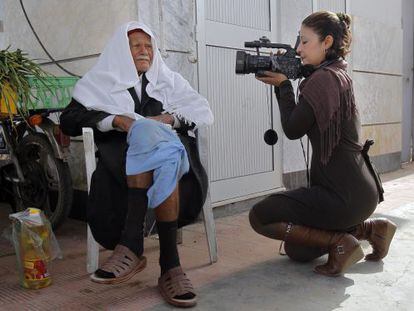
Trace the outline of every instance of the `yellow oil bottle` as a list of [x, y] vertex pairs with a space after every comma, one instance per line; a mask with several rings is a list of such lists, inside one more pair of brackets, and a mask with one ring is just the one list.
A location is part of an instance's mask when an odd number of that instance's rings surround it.
[[18, 243], [17, 252], [16, 251], [19, 260], [18, 264], [20, 272], [20, 281], [22, 286], [29, 289], [38, 289], [46, 287], [50, 285], [52, 281], [48, 268], [50, 260], [51, 231], [50, 226], [47, 222], [44, 221], [44, 217], [39, 209], [30, 208], [25, 211], [27, 214], [24, 222], [15, 223], [16, 227], [16, 234], [13, 236]]

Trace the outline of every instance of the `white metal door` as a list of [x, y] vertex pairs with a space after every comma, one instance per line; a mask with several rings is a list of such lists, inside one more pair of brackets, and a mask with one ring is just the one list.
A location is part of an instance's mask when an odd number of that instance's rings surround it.
[[211, 200], [214, 206], [275, 191], [282, 186], [281, 178], [282, 174], [281, 141], [273, 147], [266, 145], [262, 136], [266, 130], [273, 127], [281, 137], [280, 122], [277, 106], [272, 101], [271, 89], [255, 79], [253, 74], [239, 76], [235, 74], [236, 50], [244, 49], [244, 42], [256, 40], [263, 35], [274, 41], [276, 36], [272, 26], [276, 23], [275, 0], [206, 0], [197, 2], [197, 32], [199, 63], [199, 85], [201, 93], [206, 96], [209, 101], [215, 116], [215, 124], [208, 129], [208, 153]]

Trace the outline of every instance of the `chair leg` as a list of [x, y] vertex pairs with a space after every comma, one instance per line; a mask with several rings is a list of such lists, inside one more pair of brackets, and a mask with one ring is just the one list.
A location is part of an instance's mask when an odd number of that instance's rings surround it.
[[99, 245], [94, 239], [88, 224], [87, 229], [87, 273], [91, 273], [95, 272], [98, 268], [99, 264]]
[[[87, 181], [88, 193], [89, 193], [91, 181], [92, 173], [96, 170], [95, 148], [94, 137], [92, 128], [82, 128], [83, 135], [83, 139], [85, 154], [86, 175]], [[88, 224], [87, 229], [87, 272], [91, 273], [95, 272], [98, 268], [99, 262], [99, 245], [94, 239]]]
[[203, 219], [207, 238], [208, 248], [209, 248], [210, 262], [211, 264], [217, 262], [218, 258], [217, 253], [217, 247], [216, 234], [214, 217], [211, 204], [209, 199], [207, 199], [207, 200], [203, 207]]

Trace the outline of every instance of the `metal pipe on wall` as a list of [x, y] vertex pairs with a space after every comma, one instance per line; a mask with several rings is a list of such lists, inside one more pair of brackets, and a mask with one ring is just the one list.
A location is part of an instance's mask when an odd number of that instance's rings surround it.
[[403, 61], [402, 63], [403, 67], [402, 71], [403, 75], [403, 84], [402, 123], [402, 143], [401, 162], [409, 162], [413, 160], [413, 156], [414, 116], [414, 84], [413, 80], [414, 76], [413, 74], [414, 64], [414, 38], [413, 34], [414, 26], [414, 20], [413, 16], [414, 10], [414, 3], [410, 0], [402, 0], [402, 18], [403, 40]]
[[4, 40], [5, 42], [4, 36], [5, 38], [4, 29], [4, 5], [3, 1], [0, 1], [0, 49], [6, 48]]
[[191, 0], [190, 3], [190, 13], [192, 14], [193, 20], [192, 18], [193, 23], [192, 27], [193, 31], [193, 37], [189, 36], [189, 40], [188, 44], [189, 48], [188, 51], [189, 55], [187, 58], [190, 63], [196, 63], [198, 60], [196, 53], [196, 49], [194, 46], [196, 43], [197, 37], [197, 33], [196, 26], [197, 28], [195, 14], [196, 14], [195, 7], [195, 1], [197, 0]]
[[165, 43], [165, 28], [164, 9], [164, 1], [162, 0], [158, 0], [159, 19], [160, 35], [160, 47], [161, 55], [163, 58], [167, 58], [169, 56], [166, 50]]

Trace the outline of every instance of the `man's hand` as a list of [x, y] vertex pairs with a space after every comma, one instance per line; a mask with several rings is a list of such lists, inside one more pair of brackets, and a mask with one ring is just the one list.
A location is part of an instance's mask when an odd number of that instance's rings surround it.
[[172, 127], [174, 124], [174, 117], [172, 115], [168, 114], [162, 114], [160, 115], [148, 117], [147, 118], [160, 122], [171, 125]]
[[285, 74], [268, 71], [266, 71], [263, 73], [267, 76], [261, 77], [257, 77], [255, 78], [267, 84], [269, 84], [274, 85], [278, 87], [283, 81], [288, 80]]
[[113, 127], [116, 127], [126, 132], [128, 132], [132, 124], [135, 120], [126, 116], [118, 115], [117, 114], [114, 118], [112, 123]]

